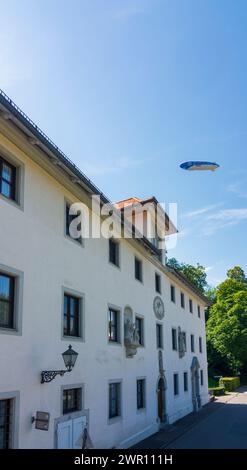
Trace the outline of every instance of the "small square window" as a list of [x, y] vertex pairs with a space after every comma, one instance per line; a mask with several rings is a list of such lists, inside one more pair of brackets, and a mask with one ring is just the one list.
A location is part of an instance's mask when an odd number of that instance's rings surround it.
[[110, 383], [109, 386], [109, 419], [115, 418], [121, 416], [121, 383], [120, 383], [114, 382], [116, 383]]
[[82, 402], [82, 392], [81, 388], [73, 388], [69, 389], [64, 389], [63, 392], [63, 414], [66, 414], [78, 411], [80, 411], [82, 407], [81, 400]]
[[190, 313], [193, 313], [193, 303], [192, 299], [189, 299], [189, 307]]
[[161, 294], [161, 276], [159, 274], [155, 273], [155, 289], [157, 293]]
[[137, 409], [144, 409], [145, 407], [145, 379], [138, 379], [137, 382]]
[[142, 261], [135, 257], [135, 279], [139, 280], [141, 283], [143, 279], [142, 270]]
[[109, 240], [109, 259], [110, 263], [114, 264], [115, 266], [119, 267], [119, 242], [112, 238], [110, 239]]
[[157, 323], [156, 326], [156, 334], [157, 348], [159, 349], [163, 349], [163, 328], [162, 324]]
[[183, 292], [181, 292], [181, 307], [184, 308], [185, 308], [185, 296]]
[[175, 396], [179, 394], [179, 378], [177, 373], [175, 373], [173, 377], [174, 377], [174, 394]]
[[144, 346], [144, 322], [143, 318], [136, 316], [136, 328], [138, 332], [139, 336], [139, 342], [141, 346]]
[[177, 351], [177, 331], [174, 327], [172, 330], [172, 349], [176, 351]]
[[175, 299], [176, 301], [175, 296], [175, 286], [173, 285], [171, 285], [171, 301], [175, 303]]
[[108, 308], [108, 338], [110, 342], [119, 343], [120, 343], [120, 313], [119, 311], [112, 308]]

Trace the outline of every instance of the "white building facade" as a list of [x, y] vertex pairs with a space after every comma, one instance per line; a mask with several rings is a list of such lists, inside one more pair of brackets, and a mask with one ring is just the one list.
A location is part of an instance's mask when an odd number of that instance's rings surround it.
[[[69, 236], [66, 224], [67, 206], [79, 201], [87, 205], [91, 219], [91, 194], [99, 194], [99, 190], [21, 113], [2, 93], [0, 99], [0, 212], [1, 216], [0, 249], [0, 448], [81, 448], [82, 434], [86, 426], [93, 448], [127, 448], [192, 411], [196, 411], [208, 401], [207, 364], [204, 311], [208, 303], [202, 294], [175, 271], [165, 266], [165, 256], [159, 253], [154, 244], [147, 240], [94, 238], [90, 237], [77, 241]], [[61, 354], [70, 346], [79, 354], [72, 371], [57, 376], [50, 382], [41, 383], [41, 371], [65, 369]], [[32, 420], [38, 411], [49, 413], [49, 430], [38, 430]]]

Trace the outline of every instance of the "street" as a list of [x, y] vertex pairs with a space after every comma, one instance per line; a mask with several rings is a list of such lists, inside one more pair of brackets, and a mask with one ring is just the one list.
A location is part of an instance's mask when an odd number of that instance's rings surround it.
[[238, 394], [231, 397], [229, 401], [223, 404], [224, 400], [223, 397], [217, 400], [222, 401], [222, 406], [216, 412], [211, 414], [204, 419], [169, 445], [169, 448], [174, 449], [197, 449], [201, 448], [208, 449], [225, 449], [229, 448], [236, 449], [247, 449], [247, 387], [241, 387]]

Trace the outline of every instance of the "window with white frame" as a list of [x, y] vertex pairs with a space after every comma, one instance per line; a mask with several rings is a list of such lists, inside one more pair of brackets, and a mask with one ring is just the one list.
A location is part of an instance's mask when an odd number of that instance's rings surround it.
[[145, 408], [145, 379], [138, 379], [137, 382], [137, 409], [140, 410]]
[[108, 309], [108, 336], [109, 342], [115, 343], [119, 343], [121, 342], [120, 335], [120, 311], [114, 308], [110, 307]]
[[136, 324], [136, 328], [138, 332], [139, 336], [139, 342], [141, 346], [144, 346], [144, 319], [142, 317], [138, 316], [137, 315], [135, 321]]
[[121, 383], [119, 382], [113, 382], [109, 384], [109, 419], [111, 419], [122, 416], [121, 415]]

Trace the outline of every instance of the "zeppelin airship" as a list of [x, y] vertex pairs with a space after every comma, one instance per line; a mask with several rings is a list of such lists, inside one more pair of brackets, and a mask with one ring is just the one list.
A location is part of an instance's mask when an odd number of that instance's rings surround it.
[[189, 161], [181, 164], [180, 167], [181, 168], [185, 170], [192, 171], [208, 171], [206, 170], [214, 171], [219, 168], [220, 165], [214, 162], [196, 161]]

